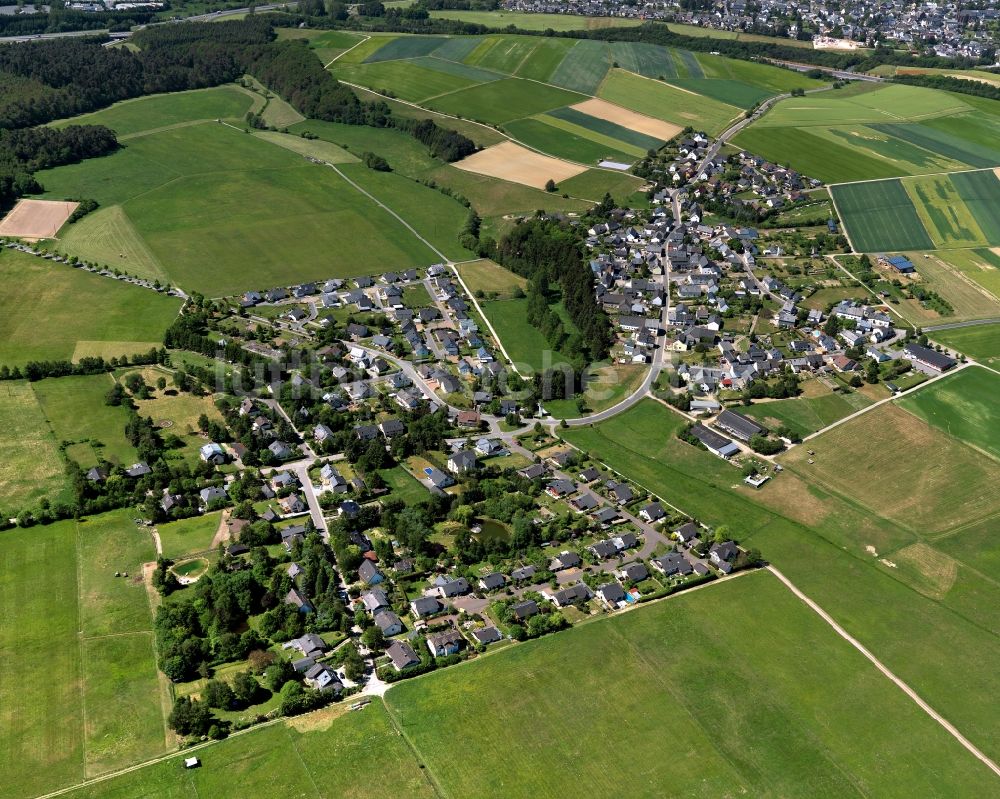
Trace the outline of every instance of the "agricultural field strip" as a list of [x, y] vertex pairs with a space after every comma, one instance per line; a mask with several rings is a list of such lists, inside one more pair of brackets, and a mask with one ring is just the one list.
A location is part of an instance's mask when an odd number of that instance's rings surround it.
[[833, 181], [826, 184], [828, 188], [838, 186], [883, 182], [897, 180], [906, 180], [912, 178], [927, 178], [943, 176], [949, 176], [957, 174], [987, 172], [993, 171], [992, 168], [972, 167], [968, 169], [948, 170], [925, 173], [921, 173], [918, 175], [906, 175], [894, 177], [886, 177], [849, 181]]
[[879, 671], [897, 686], [925, 713], [941, 726], [971, 754], [982, 762], [995, 774], [1000, 778], [1000, 767], [968, 739], [952, 724], [936, 711], [907, 684], [886, 666], [869, 650], [834, 620], [825, 610], [796, 587], [792, 582], [772, 565], [765, 567], [778, 579], [798, 598], [825, 621], [835, 632], [856, 649]]

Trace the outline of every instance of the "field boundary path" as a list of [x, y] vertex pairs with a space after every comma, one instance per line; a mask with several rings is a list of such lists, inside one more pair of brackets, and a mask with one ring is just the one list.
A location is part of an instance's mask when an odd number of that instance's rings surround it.
[[834, 422], [829, 425], [806, 436], [802, 440], [802, 444], [837, 427], [881, 406], [895, 401], [919, 390], [946, 377], [956, 374], [966, 368], [980, 364], [970, 361], [953, 369], [930, 378], [908, 389], [878, 401]]
[[797, 587], [784, 575], [772, 565], [765, 567], [798, 598], [825, 621], [835, 632], [854, 647], [884, 675], [899, 687], [915, 704], [949, 733], [968, 751], [990, 769], [996, 776], [1000, 777], [1000, 767], [962, 734], [956, 727], [936, 711], [905, 682], [895, 674], [862, 644], [837, 623], [831, 616]]

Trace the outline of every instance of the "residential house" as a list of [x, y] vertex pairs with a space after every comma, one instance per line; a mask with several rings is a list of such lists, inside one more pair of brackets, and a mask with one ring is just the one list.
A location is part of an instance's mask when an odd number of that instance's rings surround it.
[[386, 648], [386, 653], [397, 672], [401, 672], [406, 669], [420, 664], [420, 660], [416, 653], [408, 643], [395, 640]]
[[424, 619], [439, 613], [445, 608], [437, 597], [429, 596], [423, 596], [410, 602], [410, 607], [412, 615], [418, 619]]
[[544, 589], [541, 594], [558, 607], [565, 607], [570, 605], [588, 601], [593, 595], [591, 591], [587, 585], [583, 583], [576, 583], [576, 584], [556, 590], [549, 588]]
[[382, 582], [384, 578], [376, 566], [369, 560], [363, 560], [358, 568], [357, 573], [360, 581], [368, 585], [376, 585]]
[[399, 634], [403, 631], [403, 627], [398, 615], [390, 610], [383, 610], [375, 615], [374, 622], [380, 629], [384, 636], [388, 637]]
[[462, 577], [452, 580], [448, 580], [437, 586], [435, 590], [441, 598], [449, 598], [469, 593], [471, 588], [467, 580]]
[[568, 551], [564, 551], [550, 561], [549, 570], [555, 572], [578, 567], [581, 565], [582, 561], [578, 553]]
[[429, 636], [427, 639], [427, 646], [433, 656], [439, 657], [457, 654], [463, 646], [465, 640], [461, 634], [455, 629]]
[[471, 450], [461, 450], [452, 454], [449, 458], [447, 466], [450, 471], [456, 474], [463, 474], [478, 469], [478, 464], [477, 458], [475, 452]]
[[493, 591], [501, 589], [505, 586], [506, 582], [504, 575], [498, 572], [495, 572], [482, 576], [478, 582], [480, 588], [484, 591]]
[[596, 591], [597, 597], [610, 609], [616, 609], [622, 605], [625, 601], [625, 593], [621, 585], [616, 582], [611, 582], [598, 587]]

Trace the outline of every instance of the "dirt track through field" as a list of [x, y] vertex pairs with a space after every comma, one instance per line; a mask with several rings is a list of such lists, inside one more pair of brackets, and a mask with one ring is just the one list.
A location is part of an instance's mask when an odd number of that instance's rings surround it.
[[14, 208], [0, 223], [0, 236], [18, 237], [30, 241], [54, 237], [79, 204], [75, 202], [68, 202], [37, 200], [20, 200]]
[[593, 98], [570, 107], [580, 112], [665, 141], [672, 138], [683, 129], [679, 126], [653, 118], [622, 107], [601, 99]]
[[540, 189], [544, 188], [547, 181], [551, 179], [557, 184], [564, 180], [586, 171], [586, 167], [541, 154], [528, 149], [512, 142], [504, 142], [482, 150], [452, 165], [465, 171], [486, 175]]

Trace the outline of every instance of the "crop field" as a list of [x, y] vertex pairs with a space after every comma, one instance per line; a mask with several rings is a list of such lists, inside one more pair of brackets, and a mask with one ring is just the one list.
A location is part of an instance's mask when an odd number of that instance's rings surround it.
[[934, 332], [932, 336], [934, 340], [941, 343], [983, 363], [995, 367], [1000, 361], [1000, 324], [993, 324], [946, 330]]
[[664, 142], [676, 136], [681, 130], [677, 126], [595, 98], [566, 109], [560, 109], [551, 113], [590, 129], [615, 137], [645, 150], [657, 147]]
[[[394, 688], [385, 696], [390, 712], [446, 796], [563, 796], [584, 783], [592, 795], [662, 796], [665, 785], [675, 795], [786, 795], [841, 796], [859, 789], [879, 795], [938, 793], [938, 784], [986, 785], [993, 777], [888, 681], [769, 574], [758, 573], [609, 620], [603, 620], [486, 658], [472, 668], [455, 669]], [[480, 732], [466, 739], [459, 759], [442, 729], [474, 727]], [[544, 741], [545, 745], [523, 747], [517, 758], [510, 758], [510, 740]], [[606, 747], [607, 737], [625, 734], [632, 743], [629, 747]], [[566, 735], [568, 708], [581, 735]], [[850, 708], [841, 700], [845, 691], [863, 698]], [[608, 680], [611, 674], [630, 675], [628, 680]], [[502, 704], [504, 714], [490, 712]]]
[[840, 217], [855, 251], [862, 252], [882, 252], [888, 250], [932, 249], [933, 245], [907, 192], [898, 180], [888, 180], [875, 182], [846, 184], [830, 187]]
[[630, 164], [643, 154], [633, 147], [589, 131], [564, 120], [546, 115], [539, 115], [538, 117], [523, 119], [507, 123], [506, 129], [516, 140], [534, 149], [581, 164], [596, 165], [600, 160], [609, 159]]
[[[434, 262], [435, 255], [394, 218], [340, 178], [334, 170], [308, 164], [289, 150], [220, 125], [204, 124], [163, 131], [134, 140], [127, 148], [114, 155], [39, 173], [51, 196], [93, 196], [104, 206], [120, 206], [136, 235], [175, 284], [213, 296], [309, 279], [370, 273], [389, 261], [400, 268]], [[345, 239], [341, 231], [349, 228], [355, 234]], [[63, 249], [72, 253], [71, 243], [63, 242]], [[89, 249], [105, 245], [91, 240]], [[97, 333], [80, 338], [99, 339]], [[113, 264], [124, 268], [123, 258]]]
[[0, 221], [0, 237], [18, 238], [31, 242], [54, 237], [76, 209], [79, 203], [44, 200], [34, 200], [22, 199]]
[[[0, 589], [5, 615], [0, 631], [0, 650], [20, 652], [18, 658], [7, 658], [0, 679], [4, 723], [0, 727], [0, 743], [7, 754], [0, 766], [6, 796], [27, 798], [160, 753], [167, 746], [152, 645], [151, 618], [145, 588], [135, 580], [139, 565], [155, 556], [148, 532], [136, 529], [127, 511], [118, 511], [77, 523], [70, 520], [31, 530], [6, 533], [0, 541], [4, 569]], [[37, 679], [36, 667], [41, 661], [61, 678]], [[45, 590], [38, 590], [38, 574], [45, 574]], [[116, 571], [129, 573], [129, 577], [114, 577]]]
[[576, 46], [577, 42], [571, 39], [543, 39], [536, 44], [534, 49], [521, 63], [514, 74], [519, 77], [545, 82], [555, 82], [550, 79], [554, 72], [566, 56], [569, 50]]
[[95, 466], [100, 459], [127, 467], [136, 461], [136, 453], [125, 437], [124, 430], [128, 417], [126, 408], [105, 405], [105, 396], [114, 384], [109, 374], [46, 378], [30, 384], [56, 439], [75, 443], [66, 453], [84, 468]]
[[481, 291], [488, 295], [494, 292], [498, 299], [510, 299], [518, 287], [523, 291], [527, 284], [527, 280], [488, 259], [483, 259], [475, 261], [463, 263], [456, 267], [468, 290], [474, 294]]
[[63, 127], [69, 124], [98, 124], [107, 126], [116, 132], [120, 138], [130, 138], [143, 133], [175, 126], [219, 119], [242, 121], [246, 113], [258, 98], [252, 93], [241, 87], [229, 85], [213, 88], [150, 96], [120, 102], [102, 110], [53, 123], [52, 127]]
[[967, 368], [897, 401], [899, 406], [920, 418], [932, 426], [970, 445], [1000, 461], [1000, 404], [996, 401], [1000, 393], [1000, 375], [982, 368]]
[[134, 354], [148, 351], [152, 342], [158, 342], [180, 308], [179, 300], [144, 289], [104, 278], [43, 259], [8, 250], [0, 250], [0, 275], [6, 288], [0, 294], [0, 364], [11, 366], [22, 365], [31, 360], [71, 359], [79, 342], [113, 342], [121, 350], [113, 354]]
[[[1000, 510], [1000, 498], [995, 489], [1000, 476], [1000, 465], [982, 457], [979, 452], [931, 426], [914, 424], [913, 416], [900, 408], [887, 403], [810, 441], [811, 457], [803, 446], [791, 450], [783, 461], [812, 482], [835, 491], [881, 516], [904, 526], [912, 524], [929, 533], [944, 530]], [[934, 457], [916, 460], [912, 455], [917, 452], [934, 452]]]
[[734, 143], [830, 183], [993, 167], [1000, 163], [1000, 102], [900, 84], [839, 90], [784, 100], [734, 139]]
[[868, 252], [900, 249], [967, 248], [1000, 244], [1000, 180], [992, 170], [985, 171], [922, 176], [832, 186], [831, 190], [847, 232], [856, 250]]
[[468, 117], [492, 124], [500, 124], [575, 103], [586, 99], [583, 95], [555, 87], [514, 78], [509, 78], [456, 91], [427, 103], [428, 107], [445, 113]]
[[657, 81], [619, 70], [612, 70], [598, 90], [598, 97], [649, 116], [683, 127], [689, 125], [713, 135], [718, 134], [741, 113], [739, 108]]
[[587, 198], [596, 204], [606, 192], [621, 202], [627, 201], [632, 207], [644, 207], [649, 200], [639, 190], [645, 184], [642, 180], [630, 174], [602, 169], [590, 169], [560, 183], [560, 190], [573, 196]]
[[584, 171], [585, 167], [532, 151], [512, 142], [506, 142], [486, 149], [455, 163], [456, 168], [463, 170], [519, 183], [535, 188], [543, 188], [547, 181], [551, 179], [557, 184]]
[[494, 28], [501, 28], [512, 25], [524, 30], [544, 30], [550, 28], [555, 31], [589, 30], [611, 27], [633, 27], [640, 24], [640, 20], [608, 17], [589, 17], [566, 14], [550, 14], [522, 13], [510, 11], [482, 11], [443, 10], [431, 12], [431, 18], [452, 19], [470, 23], [479, 24]]

